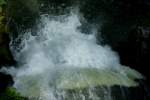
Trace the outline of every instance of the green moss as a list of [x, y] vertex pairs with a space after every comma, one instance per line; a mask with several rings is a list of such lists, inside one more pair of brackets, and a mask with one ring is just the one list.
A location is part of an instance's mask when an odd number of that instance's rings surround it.
[[0, 7], [2, 5], [6, 5], [6, 1], [4, 0], [0, 0]]
[[16, 89], [14, 88], [7, 88], [5, 92], [8, 96], [20, 97], [20, 95], [17, 91], [16, 93]]
[[6, 15], [5, 17], [6, 13], [5, 15], [5, 9], [4, 5], [6, 5], [6, 2], [4, 0], [0, 0], [0, 35], [4, 33], [6, 33]]
[[12, 88], [7, 88], [4, 93], [1, 94], [0, 99], [1, 100], [27, 100], [27, 98], [22, 97], [17, 91], [16, 93], [16, 89]]

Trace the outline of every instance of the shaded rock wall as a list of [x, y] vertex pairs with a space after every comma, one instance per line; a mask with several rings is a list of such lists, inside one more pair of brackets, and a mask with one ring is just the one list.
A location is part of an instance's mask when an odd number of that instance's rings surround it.
[[0, 5], [0, 10], [1, 8], [0, 13], [0, 69], [2, 65], [9, 65], [14, 63], [14, 62], [13, 58], [9, 49], [9, 42], [10, 42], [7, 26], [7, 17], [6, 12], [7, 2], [4, 1], [6, 0], [1, 0]]
[[[10, 51], [9, 46], [9, 42], [10, 42], [7, 25], [7, 16], [6, 12], [7, 2], [4, 0], [0, 0], [0, 68], [4, 66], [6, 66], [10, 65], [15, 64], [15, 62]], [[0, 72], [0, 93], [8, 86], [9, 86], [13, 84], [13, 81], [10, 75], [6, 75]]]

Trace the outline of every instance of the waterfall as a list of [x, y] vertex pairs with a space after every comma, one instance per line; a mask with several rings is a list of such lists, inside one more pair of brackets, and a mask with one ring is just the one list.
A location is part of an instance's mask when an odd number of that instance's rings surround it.
[[[111, 96], [111, 91], [109, 87], [113, 85], [123, 85], [128, 87], [132, 86], [136, 86], [139, 84], [133, 80], [143, 78], [141, 74], [127, 67], [122, 66], [119, 61], [119, 58], [116, 52], [112, 51], [108, 45], [103, 46], [96, 43], [96, 39], [95, 36], [97, 32], [96, 28], [91, 28], [91, 33], [89, 34], [83, 33], [81, 30], [82, 25], [79, 13], [70, 12], [69, 14], [56, 16], [50, 15], [41, 15], [41, 16], [38, 22], [36, 31], [28, 30], [24, 33], [21, 33], [16, 39], [11, 41], [10, 48], [14, 57], [18, 64], [18, 67], [12, 67], [8, 69], [4, 68], [2, 70], [12, 75], [14, 80], [14, 84], [13, 87], [23, 96], [31, 98], [36, 98], [40, 100], [88, 100], [87, 97], [91, 100], [113, 100]], [[84, 89], [88, 87], [87, 93], [80, 91], [77, 93], [71, 94], [70, 92], [66, 92], [65, 90], [78, 89]], [[101, 97], [96, 94], [95, 87], [104, 85], [108, 88], [102, 87], [100, 88], [99, 93], [101, 90]]]

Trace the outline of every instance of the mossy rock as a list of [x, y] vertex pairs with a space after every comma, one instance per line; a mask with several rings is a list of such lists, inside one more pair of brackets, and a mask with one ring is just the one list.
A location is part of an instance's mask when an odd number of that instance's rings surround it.
[[0, 16], [0, 34], [7, 34], [8, 30], [7, 31], [6, 20], [5, 16]]
[[[142, 81], [144, 78], [141, 74], [134, 70], [129, 68], [129, 67], [122, 66], [120, 71], [115, 71], [108, 69], [104, 70], [98, 69], [93, 68], [93, 69], [88, 68], [84, 69], [77, 69], [65, 70], [60, 76], [56, 81], [56, 86], [57, 90], [56, 90], [55, 94], [57, 98], [61, 98], [63, 100], [141, 100], [148, 97], [145, 97], [145, 90], [140, 87], [140, 83], [137, 81], [136, 80]], [[146, 99], [144, 100], [148, 100], [150, 99]]]
[[8, 88], [3, 92], [5, 93], [0, 93], [0, 100], [29, 100], [27, 98], [23, 97], [17, 92], [16, 93], [16, 89], [12, 88]]
[[[123, 65], [120, 70], [104, 69], [105, 70], [94, 68], [67, 68], [61, 69], [61, 68], [56, 71], [53, 78], [49, 80], [48, 81], [46, 74], [47, 72], [36, 74], [31, 74], [27, 75], [19, 76], [19, 86], [23, 86], [23, 87], [18, 89], [19, 92], [24, 96], [34, 97], [38, 97], [41, 93], [41, 91], [46, 91], [42, 89], [46, 89], [47, 90], [49, 88], [45, 88], [45, 85], [47, 86], [49, 84], [49, 86], [48, 86], [57, 91], [69, 91], [67, 90], [78, 91], [87, 90], [92, 87], [106, 87], [121, 86], [129, 88], [132, 87], [137, 87], [139, 86], [139, 82], [135, 80], [140, 80], [144, 79], [142, 75], [136, 71], [127, 67], [123, 67]], [[45, 83], [45, 79], [47, 84], [46, 85]], [[43, 85], [44, 87], [42, 87]]]
[[39, 12], [39, 3], [38, 5], [37, 0], [27, 0], [29, 1], [23, 0], [9, 0], [8, 3], [8, 8], [7, 6], [8, 12], [8, 14], [7, 14], [9, 18], [11, 18], [9, 25], [9, 27], [12, 33], [13, 32], [14, 34], [18, 34], [15, 32], [18, 32], [18, 30], [16, 30], [16, 26], [17, 27], [22, 30], [24, 30], [28, 28], [31, 28], [33, 25], [35, 21], [37, 16], [38, 16]]
[[137, 79], [143, 79], [143, 76], [141, 74], [134, 70], [127, 67], [122, 67], [122, 72], [115, 71], [108, 69], [104, 70], [92, 68], [88, 68], [70, 69], [71, 70], [65, 69], [61, 74], [59, 78], [57, 78], [56, 83], [57, 88], [68, 89], [79, 89], [94, 86], [106, 86], [110, 87], [115, 85], [122, 86], [130, 87], [134, 87], [138, 86], [138, 82], [134, 81]]
[[7, 21], [6, 14], [7, 16], [6, 11], [7, 4], [6, 0], [0, 0], [0, 65], [7, 65], [14, 64], [15, 61], [14, 60], [10, 51], [9, 47], [9, 43], [10, 41], [8, 31]]
[[[120, 70], [105, 69], [105, 70], [93, 68], [61, 68], [56, 71], [58, 75], [54, 75], [54, 78], [51, 80], [46, 79], [47, 75], [42, 73], [36, 74], [28, 74], [24, 76], [20, 76], [19, 79], [19, 86], [23, 86], [19, 89], [17, 89], [18, 93], [14, 88], [11, 88], [5, 91], [5, 96], [6, 94], [10, 97], [14, 97], [12, 98], [18, 97], [19, 99], [16, 100], [18, 100], [27, 100], [28, 99], [23, 97], [34, 98], [30, 100], [38, 100], [36, 98], [38, 98], [49, 89], [51, 89], [52, 90], [54, 95], [57, 99], [55, 100], [109, 100], [111, 97], [111, 100], [150, 100], [148, 99], [142, 99], [145, 98], [145, 92], [143, 88], [141, 88], [139, 82], [135, 80], [138, 80], [140, 81], [144, 79], [144, 78], [141, 74], [134, 70], [127, 67], [122, 66]], [[45, 78], [49, 85], [51, 86], [45, 87], [45, 86]], [[42, 99], [45, 97], [41, 97], [41, 100], [49, 100], [47, 99]], [[17, 99], [10, 99], [13, 100]], [[42, 93], [40, 92], [43, 91]], [[4, 100], [6, 99], [1, 99]]]

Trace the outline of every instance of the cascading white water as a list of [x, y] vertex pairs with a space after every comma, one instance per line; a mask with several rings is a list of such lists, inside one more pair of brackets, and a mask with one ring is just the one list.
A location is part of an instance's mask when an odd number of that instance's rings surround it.
[[[109, 46], [103, 46], [96, 44], [95, 33], [96, 35], [96, 29], [91, 29], [93, 33], [89, 34], [82, 33], [79, 29], [80, 26], [82, 26], [78, 14], [72, 13], [70, 15], [56, 16], [46, 16], [42, 15], [39, 23], [38, 28], [34, 34], [31, 30], [21, 35], [14, 41], [10, 45], [14, 57], [18, 63], [19, 68], [12, 68], [6, 70], [13, 76], [15, 82], [14, 86], [17, 90], [20, 93], [24, 96], [31, 97], [38, 97], [43, 100], [58, 100], [54, 94], [55, 89], [60, 86], [60, 87], [64, 87], [61, 83], [57, 82], [58, 77], [65, 73], [72, 73], [68, 75], [74, 75], [74, 70], [94, 69], [99, 70], [111, 70], [115, 73], [119, 73], [126, 77], [126, 73], [122, 70], [119, 63], [119, 59], [116, 53], [112, 51]], [[85, 76], [80, 74], [76, 74], [80, 76], [67, 76], [63, 79], [64, 83], [68, 81], [73, 81], [74, 77], [78, 80], [79, 78], [84, 80], [84, 77], [89, 78]], [[18, 44], [18, 40], [22, 41]], [[101, 100], [99, 99], [91, 99], [94, 100]], [[82, 100], [86, 98], [82, 97]], [[91, 80], [86, 80], [87, 82]], [[91, 92], [89, 94], [93, 95]], [[17, 44], [18, 46], [14, 45]], [[90, 78], [90, 73], [89, 76]], [[108, 100], [110, 99], [105, 99]]]

